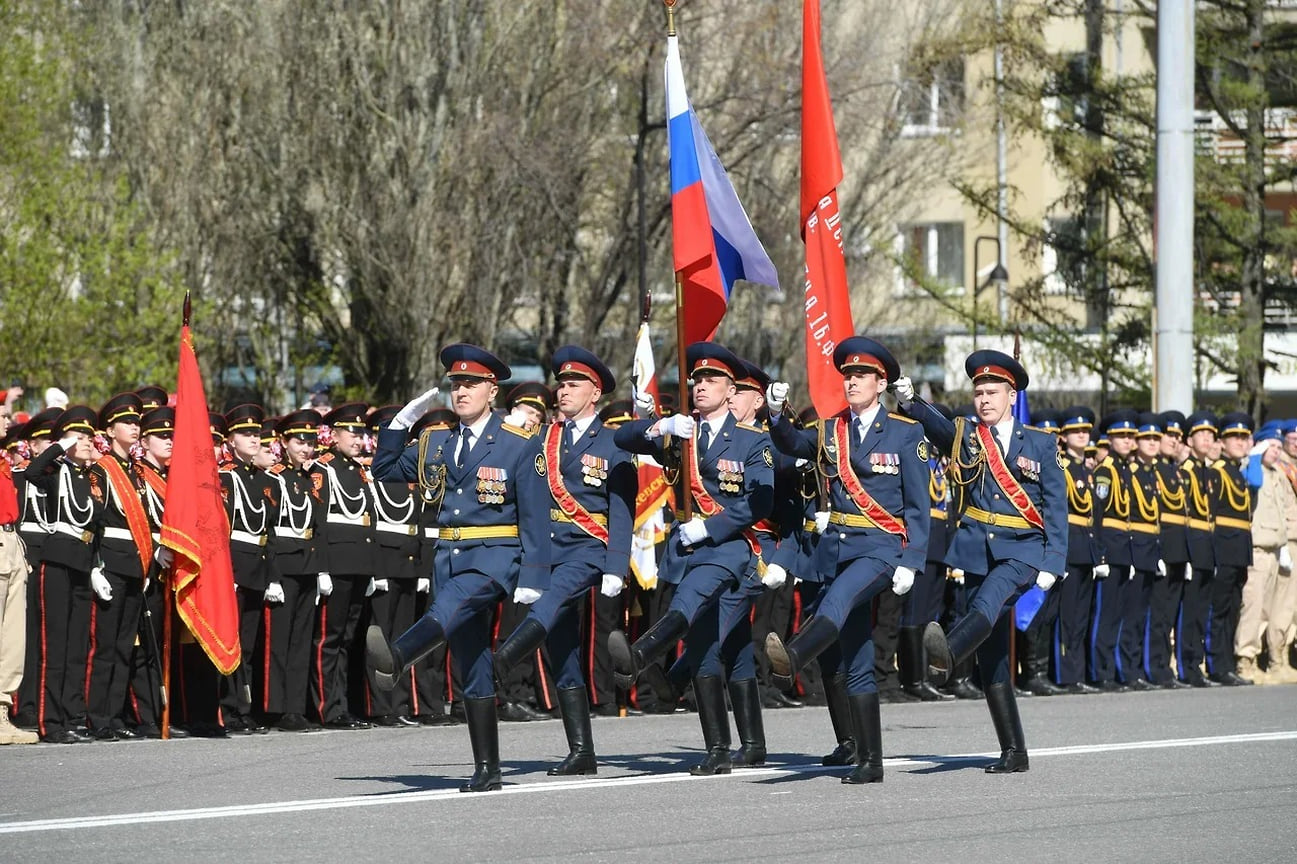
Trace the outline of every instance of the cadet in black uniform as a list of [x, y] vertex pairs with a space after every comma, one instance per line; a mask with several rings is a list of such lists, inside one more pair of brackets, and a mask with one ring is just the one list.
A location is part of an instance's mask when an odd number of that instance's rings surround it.
[[[39, 573], [43, 543], [50, 533], [51, 524], [48, 520], [46, 494], [40, 486], [27, 482], [26, 477], [29, 461], [14, 466], [14, 480], [20, 511], [19, 530], [26, 546], [28, 563], [31, 569], [27, 583], [27, 640], [23, 680], [20, 686], [14, 723], [22, 728], [35, 729], [37, 725], [37, 704], [40, 687], [39, 663], [41, 658]], [[22, 426], [21, 434], [27, 445], [28, 459], [33, 459], [54, 443], [51, 436], [63, 409], [51, 408], [38, 413]]]
[[1129, 459], [1135, 448], [1135, 435], [1138, 419], [1137, 412], [1124, 410], [1108, 416], [1103, 424], [1103, 439], [1109, 442], [1109, 453], [1097, 466], [1093, 475], [1094, 492], [1100, 512], [1095, 518], [1100, 527], [1099, 539], [1110, 575], [1102, 576], [1096, 571], [1094, 606], [1094, 622], [1091, 629], [1090, 656], [1090, 678], [1099, 689], [1110, 692], [1126, 691], [1127, 687], [1118, 681], [1118, 648], [1122, 619], [1123, 584], [1130, 581], [1133, 561], [1129, 525], [1131, 501]]
[[1215, 567], [1214, 528], [1214, 505], [1220, 481], [1216, 471], [1211, 467], [1210, 452], [1217, 439], [1217, 418], [1211, 412], [1197, 412], [1186, 419], [1189, 451], [1180, 468], [1186, 495], [1188, 515], [1186, 535], [1190, 564], [1181, 599], [1181, 605], [1176, 627], [1176, 663], [1179, 680], [1196, 687], [1204, 688], [1216, 685], [1202, 674], [1202, 667], [1209, 600], [1208, 593]]
[[1064, 449], [1062, 460], [1067, 479], [1068, 519], [1067, 576], [1055, 590], [1058, 595], [1058, 614], [1054, 640], [1056, 682], [1070, 693], [1081, 694], [1097, 692], [1097, 688], [1086, 683], [1086, 653], [1096, 578], [1107, 578], [1109, 568], [1098, 538], [1093, 473], [1086, 463], [1085, 452], [1095, 420], [1094, 413], [1086, 406], [1072, 406], [1064, 411], [1060, 423]]
[[1246, 412], [1232, 412], [1221, 418], [1220, 431], [1222, 457], [1213, 467], [1217, 476], [1217, 493], [1213, 499], [1215, 571], [1208, 585], [1209, 611], [1209, 626], [1207, 638], [1207, 666], [1211, 680], [1227, 686], [1249, 685], [1254, 682], [1237, 674], [1234, 653], [1235, 632], [1238, 622], [1242, 589], [1251, 561], [1251, 492], [1241, 471], [1252, 444], [1253, 420]]
[[1149, 680], [1165, 689], [1187, 687], [1171, 670], [1171, 631], [1175, 626], [1188, 573], [1189, 551], [1187, 537], [1188, 506], [1186, 489], [1180, 467], [1186, 450], [1183, 438], [1187, 418], [1179, 411], [1167, 411], [1158, 416], [1162, 427], [1161, 451], [1156, 464], [1160, 499], [1161, 552], [1167, 575], [1155, 581], [1150, 606], [1148, 649], [1146, 663]]

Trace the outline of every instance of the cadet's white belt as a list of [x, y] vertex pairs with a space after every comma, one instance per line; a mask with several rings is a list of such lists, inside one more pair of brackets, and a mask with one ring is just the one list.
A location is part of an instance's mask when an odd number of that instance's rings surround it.
[[268, 538], [264, 535], [258, 535], [250, 532], [239, 530], [231, 530], [230, 537], [231, 541], [239, 542], [250, 545], [261, 546], [265, 546]]
[[89, 543], [93, 538], [93, 532], [73, 525], [65, 522], [54, 522], [52, 528], [52, 533], [57, 533], [77, 539], [84, 543]]
[[352, 525], [364, 527], [370, 525], [370, 518], [368, 512], [359, 517], [351, 517], [333, 512], [329, 512], [325, 518], [328, 523]]
[[438, 539], [439, 530], [436, 526], [424, 527], [423, 534], [424, 538], [429, 539]]
[[275, 526], [274, 532], [277, 537], [305, 540], [312, 540], [313, 532], [312, 528], [297, 529], [290, 526]]
[[408, 536], [417, 536], [418, 530], [418, 526], [391, 522], [379, 521], [375, 523], [375, 530], [381, 532], [405, 535]]
[[40, 523], [32, 522], [22, 522], [19, 526], [19, 531], [25, 533], [42, 534], [47, 533], [45, 528]]
[[133, 536], [129, 529], [109, 526], [105, 526], [102, 530], [102, 534], [105, 539], [133, 541]]

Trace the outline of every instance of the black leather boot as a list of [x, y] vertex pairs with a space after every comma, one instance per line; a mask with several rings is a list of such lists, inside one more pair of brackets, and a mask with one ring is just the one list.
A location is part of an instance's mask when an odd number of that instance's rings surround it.
[[1030, 769], [1024, 733], [1012, 688], [1009, 683], [996, 683], [985, 687], [987, 703], [1001, 749], [1000, 759], [985, 769], [987, 773], [1020, 773]]
[[533, 653], [543, 645], [547, 635], [545, 628], [533, 618], [528, 617], [515, 628], [513, 632], [497, 650], [494, 656], [493, 668], [497, 686], [502, 686], [512, 668], [519, 662]]
[[394, 689], [398, 678], [411, 666], [424, 658], [444, 642], [445, 635], [440, 624], [428, 613], [421, 617], [405, 632], [389, 645], [379, 626], [371, 624], [366, 631], [366, 653], [368, 663], [375, 672], [375, 682], [379, 688], [388, 691]]
[[1047, 632], [1036, 631], [1027, 633], [1026, 645], [1028, 652], [1026, 657], [1027, 677], [1023, 684], [1023, 688], [1034, 696], [1051, 696], [1067, 694], [1067, 690], [1054, 684], [1049, 677], [1049, 655], [1052, 640]]
[[584, 686], [558, 689], [558, 701], [570, 754], [561, 762], [547, 771], [549, 776], [597, 775], [597, 765], [593, 745], [589, 702], [587, 690]]
[[470, 780], [460, 787], [460, 792], [481, 792], [499, 790], [502, 786], [499, 756], [498, 724], [496, 710], [496, 700], [494, 696], [487, 698], [465, 698], [466, 717], [475, 766], [475, 771]]
[[731, 704], [741, 746], [737, 756], [736, 765], [740, 768], [760, 767], [764, 765], [767, 753], [761, 708], [760, 690], [757, 682], [755, 678], [736, 681], [730, 681], [728, 686]]
[[896, 657], [899, 677], [904, 692], [923, 701], [944, 701], [953, 700], [954, 696], [941, 692], [926, 680], [927, 667], [923, 654], [923, 641], [922, 632], [919, 627], [908, 626], [899, 628]]
[[838, 673], [824, 679], [823, 683], [825, 696], [832, 727], [838, 743], [833, 751], [822, 758], [821, 764], [827, 766], [841, 766], [854, 764], [856, 757], [856, 746], [850, 712], [850, 707], [846, 690], [846, 673]]
[[838, 628], [826, 618], [815, 616], [807, 621], [800, 631], [785, 644], [776, 633], [772, 632], [766, 636], [765, 648], [770, 664], [771, 675], [775, 684], [785, 689], [791, 688], [794, 678], [803, 667], [838, 640], [839, 633]]
[[643, 666], [640, 671], [639, 680], [650, 688], [659, 703], [674, 710], [682, 697], [681, 691], [687, 682], [680, 688], [676, 687], [669, 674], [657, 662], [650, 662]]
[[875, 692], [848, 695], [851, 717], [856, 740], [859, 744], [854, 769], [840, 781], [845, 784], [862, 784], [883, 782], [880, 703], [879, 694]]
[[690, 768], [690, 774], [697, 776], [706, 776], [731, 773], [732, 766], [730, 750], [731, 742], [728, 715], [726, 708], [724, 683], [719, 676], [694, 677], [693, 684], [707, 754], [702, 763]]
[[608, 647], [613, 667], [615, 683], [628, 690], [645, 665], [661, 656], [688, 631], [688, 622], [683, 613], [671, 609], [632, 645], [622, 630], [613, 630], [608, 636]]
[[938, 623], [931, 622], [926, 625], [923, 635], [923, 647], [927, 655], [928, 677], [935, 686], [940, 686], [948, 680], [951, 671], [958, 664], [972, 655], [975, 650], [991, 633], [994, 624], [979, 612], [970, 612], [953, 625], [949, 634], [944, 633]]

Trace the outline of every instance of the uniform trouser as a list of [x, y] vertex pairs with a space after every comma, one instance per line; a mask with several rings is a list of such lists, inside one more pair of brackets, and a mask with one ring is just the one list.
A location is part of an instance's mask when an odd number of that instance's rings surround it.
[[753, 680], [756, 674], [755, 649], [752, 637], [751, 621], [753, 604], [763, 591], [762, 583], [751, 579], [740, 579], [738, 583], [726, 588], [715, 603], [703, 610], [693, 622], [685, 639], [685, 650], [669, 672], [672, 680], [687, 680], [697, 677], [716, 677], [736, 681]]
[[1240, 600], [1247, 569], [1239, 566], [1218, 566], [1208, 585], [1207, 592], [1209, 601], [1208, 624], [1206, 646], [1207, 665], [1210, 675], [1222, 675], [1235, 670], [1234, 649], [1235, 634], [1237, 629]]
[[1188, 564], [1182, 563], [1167, 563], [1167, 576], [1156, 578], [1153, 583], [1148, 622], [1147, 647], [1145, 662], [1145, 676], [1154, 683], [1165, 684], [1172, 680], [1173, 674], [1170, 667], [1171, 653], [1171, 633], [1175, 623], [1185, 585], [1184, 577]]
[[1009, 656], [1014, 627], [1011, 615], [1006, 614], [1014, 601], [1033, 583], [1037, 573], [1036, 569], [1022, 562], [1012, 560], [992, 561], [987, 575], [965, 573], [965, 581], [968, 592], [969, 614], [980, 614], [993, 624], [992, 632], [977, 649], [976, 653], [983, 686], [998, 683], [1011, 683]]
[[0, 531], [0, 711], [5, 711], [10, 704], [11, 694], [18, 690], [23, 680], [27, 632], [27, 589], [28, 565], [23, 542], [17, 530]]
[[1069, 685], [1081, 682], [1085, 679], [1086, 646], [1095, 584], [1092, 567], [1084, 565], [1069, 565], [1066, 579], [1051, 590], [1058, 595], [1058, 614], [1054, 628], [1053, 656], [1055, 680], [1059, 685]]
[[125, 707], [130, 679], [131, 659], [139, 629], [143, 598], [142, 581], [105, 571], [105, 576], [112, 590], [112, 599], [107, 603], [95, 597], [91, 611], [91, 639], [87, 662], [88, 677], [86, 689], [88, 724], [93, 729], [123, 728], [121, 714]]
[[1103, 683], [1117, 680], [1118, 643], [1122, 618], [1122, 605], [1124, 584], [1129, 581], [1131, 567], [1112, 564], [1108, 577], [1095, 580], [1093, 610], [1089, 639], [1089, 673], [1091, 681]]
[[92, 598], [88, 572], [69, 569], [59, 564], [43, 562], [37, 575], [40, 591], [40, 618], [39, 639], [44, 648], [39, 668], [40, 685], [38, 692], [37, 716], [40, 735], [49, 736], [79, 725], [85, 710], [84, 687]]
[[[440, 715], [445, 713], [447, 702], [457, 690], [462, 695], [462, 683], [457, 689], [453, 684], [449, 669], [446, 645], [439, 646], [424, 659], [414, 665], [411, 671], [413, 680], [412, 705], [415, 715]], [[430, 592], [416, 593], [415, 602], [415, 620], [424, 615], [433, 606], [433, 597]]]
[[225, 677], [222, 683], [221, 709], [224, 717], [249, 714], [257, 702], [257, 683], [255, 679], [260, 636], [262, 632], [262, 622], [265, 605], [263, 591], [236, 586], [236, 592], [239, 608], [239, 624], [241, 659], [239, 667], [230, 675]]
[[626, 592], [611, 598], [604, 596], [596, 586], [587, 591], [587, 604], [585, 633], [583, 642], [584, 664], [591, 702], [598, 706], [616, 704], [616, 690], [611, 659], [607, 645], [609, 633], [623, 626]]
[[1261, 654], [1263, 633], [1268, 629], [1271, 611], [1270, 604], [1275, 592], [1275, 584], [1279, 578], [1278, 549], [1267, 549], [1254, 546], [1252, 550], [1252, 564], [1247, 569], [1246, 580], [1242, 588], [1237, 627], [1234, 642], [1234, 654], [1241, 658], [1256, 659]]
[[493, 674], [492, 621], [496, 605], [504, 595], [503, 588], [487, 574], [474, 571], [464, 571], [443, 582], [430, 609], [425, 613], [438, 623], [447, 640], [452, 664], [463, 681], [464, 697], [468, 699], [494, 698], [496, 690]]
[[[1288, 666], [1288, 648], [1292, 641], [1294, 630], [1294, 619], [1297, 614], [1297, 576], [1290, 572], [1286, 574], [1281, 572], [1275, 580], [1268, 608], [1270, 612], [1265, 633], [1267, 647], [1272, 666], [1277, 664], [1283, 666]], [[1297, 553], [1296, 543], [1290, 543], [1290, 552]]]
[[369, 576], [331, 574], [333, 589], [330, 595], [321, 599], [313, 636], [310, 687], [310, 702], [320, 722], [331, 722], [348, 713], [348, 665], [350, 653], [364, 605], [364, 591], [368, 586]]
[[831, 654], [819, 666], [826, 676], [841, 671], [847, 674], [847, 690], [850, 695], [877, 691], [872, 600], [889, 587], [895, 564], [877, 559], [864, 557], [840, 564], [835, 578], [825, 584], [815, 601], [811, 614], [831, 621], [839, 630], [837, 662], [835, 666], [827, 665], [835, 659]]
[[[150, 615], [145, 619], [141, 620], [139, 642], [133, 646], [130, 663], [130, 684], [124, 718], [125, 722], [149, 725], [160, 725], [162, 713], [160, 694], [163, 665], [162, 656], [154, 656], [154, 650], [161, 651], [163, 642], [162, 624], [165, 611], [164, 589], [155, 580], [144, 595], [143, 603]], [[148, 634], [148, 627], [152, 627], [152, 639]]]
[[[510, 668], [500, 696], [506, 701], [533, 703], [544, 710], [552, 710], [556, 705], [553, 683], [543, 661], [542, 652], [540, 648]], [[530, 613], [529, 605], [518, 603], [506, 596], [499, 605], [496, 627], [496, 647], [503, 643]]]
[[690, 568], [676, 588], [667, 611], [680, 612], [691, 626], [702, 612], [713, 606], [724, 592], [735, 582], [736, 577], [730, 569], [717, 564], [701, 564]]
[[900, 622], [901, 626], [921, 628], [930, 622], [938, 621], [941, 617], [948, 567], [943, 561], [927, 561], [924, 569], [916, 574], [913, 587], [903, 598], [903, 609]]
[[1145, 641], [1155, 572], [1136, 569], [1131, 572], [1131, 578], [1121, 584], [1121, 619], [1118, 644], [1118, 674], [1123, 683], [1144, 677]]
[[313, 574], [279, 575], [278, 581], [284, 591], [284, 602], [277, 604], [266, 604], [262, 613], [264, 636], [264, 655], [260, 707], [266, 714], [290, 714], [305, 715], [309, 685], [317, 576]]
[[[410, 628], [416, 619], [416, 581], [408, 579], [400, 580], [390, 578], [388, 591], [376, 591], [370, 598], [370, 623], [378, 626], [389, 643]], [[397, 679], [395, 687], [389, 691], [377, 686], [374, 677], [375, 671], [367, 665], [365, 670], [366, 686], [366, 714], [372, 717], [413, 714], [412, 674], [406, 674]]]
[[752, 620], [752, 640], [755, 647], [754, 654], [757, 666], [757, 676], [762, 686], [769, 686], [771, 682], [768, 658], [765, 655], [763, 648], [767, 634], [772, 632], [777, 633], [781, 639], [786, 639], [789, 630], [793, 607], [794, 580], [789, 577], [779, 589], [762, 591], [755, 599]]
[[602, 569], [598, 564], [577, 560], [569, 560], [552, 567], [549, 586], [525, 617], [535, 620], [547, 632], [545, 643], [551, 667], [561, 690], [586, 686], [581, 658], [583, 640], [580, 616], [582, 601], [593, 587], [602, 584]]
[[1200, 667], [1204, 659], [1207, 618], [1210, 601], [1209, 593], [1213, 574], [1211, 568], [1192, 566], [1190, 576], [1184, 583], [1179, 613], [1177, 618], [1175, 643], [1177, 674], [1181, 680], [1189, 680], [1201, 675]]

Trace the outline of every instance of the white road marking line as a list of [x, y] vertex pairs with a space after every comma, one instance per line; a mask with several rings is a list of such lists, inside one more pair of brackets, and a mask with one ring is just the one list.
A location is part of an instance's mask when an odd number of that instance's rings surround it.
[[[10, 834], [175, 822], [415, 803], [446, 800], [469, 801], [478, 799], [479, 795], [463, 794], [454, 788], [413, 792], [381, 793], [240, 805], [0, 823], [0, 834]], [[797, 773], [808, 774], [840, 771], [839, 767], [805, 764], [737, 770], [733, 774], [699, 778], [683, 772], [657, 775], [537, 782], [506, 786], [494, 795], [531, 794], [683, 782], [718, 781]], [[1034, 758], [1142, 750], [1288, 741], [1297, 740], [1297, 730], [1177, 739], [1138, 741], [1032, 749], [1029, 753]], [[927, 758], [896, 758], [884, 760], [884, 767], [900, 768], [941, 764], [945, 762], [994, 758], [999, 753], [977, 753]]]

